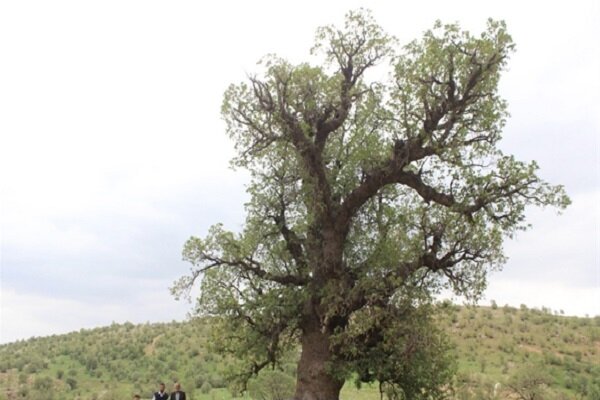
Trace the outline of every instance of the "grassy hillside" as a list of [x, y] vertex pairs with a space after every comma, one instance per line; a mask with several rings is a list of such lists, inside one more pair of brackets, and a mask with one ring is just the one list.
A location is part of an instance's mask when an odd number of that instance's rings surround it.
[[[538, 398], [600, 399], [600, 317], [582, 318], [553, 315], [549, 309], [527, 309], [524, 305], [519, 309], [495, 306], [490, 308], [454, 308], [444, 316], [443, 321], [456, 346], [459, 369], [457, 376], [457, 389], [470, 387], [474, 398], [504, 398], [508, 396], [507, 384], [514, 385], [527, 383], [520, 381], [529, 376], [543, 378], [549, 386], [544, 395]], [[500, 383], [504, 390], [496, 390], [496, 397], [493, 396], [495, 383]]]
[[[169, 387], [173, 381], [180, 381], [193, 400], [231, 399], [231, 394], [225, 381], [227, 361], [209, 351], [209, 321], [197, 320], [191, 322], [141, 325], [125, 324], [18, 342], [0, 346], [0, 400], [27, 399], [33, 400], [66, 399], [131, 399], [133, 392], [149, 398], [158, 381], [165, 381]], [[454, 343], [458, 369], [452, 397], [456, 399], [489, 399], [516, 398], [513, 389], [536, 391], [545, 399], [600, 399], [600, 318], [578, 318], [552, 314], [549, 310], [517, 309], [509, 307], [459, 307], [447, 304], [440, 311], [440, 320]], [[363, 387], [359, 391], [349, 381], [341, 394], [344, 399], [380, 399], [377, 387]], [[271, 379], [281, 385], [289, 385], [295, 372], [295, 361], [292, 356], [281, 375]], [[250, 386], [256, 397], [260, 397], [260, 386], [269, 385], [268, 375]]]

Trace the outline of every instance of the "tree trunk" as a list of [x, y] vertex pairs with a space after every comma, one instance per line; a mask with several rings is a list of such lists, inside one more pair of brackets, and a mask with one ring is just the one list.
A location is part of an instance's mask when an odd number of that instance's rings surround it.
[[333, 377], [327, 373], [325, 367], [331, 356], [329, 345], [329, 334], [322, 332], [317, 321], [312, 321], [302, 334], [301, 341], [302, 350], [300, 360], [298, 366], [295, 400], [338, 400], [340, 391], [344, 382]]

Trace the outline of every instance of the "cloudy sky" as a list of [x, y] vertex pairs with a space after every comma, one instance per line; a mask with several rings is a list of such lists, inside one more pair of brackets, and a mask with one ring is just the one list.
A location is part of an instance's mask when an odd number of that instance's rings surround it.
[[233, 144], [226, 138], [219, 112], [223, 89], [255, 70], [256, 61], [267, 53], [276, 53], [296, 63], [306, 58], [317, 26], [341, 22], [345, 11], [363, 6], [370, 8], [383, 27], [405, 43], [430, 28], [436, 19], [459, 23], [473, 32], [481, 31], [487, 18], [505, 19], [518, 47], [500, 86], [510, 104], [511, 118], [506, 127], [502, 148], [523, 160], [538, 160], [545, 180], [564, 184], [574, 203], [559, 217], [554, 210], [530, 210], [528, 216], [533, 228], [505, 246], [510, 259], [502, 272], [491, 274], [487, 297], [501, 304], [545, 306], [574, 315], [600, 315], [600, 90], [599, 7], [596, 1], [519, 2], [373, 1], [231, 1], [211, 2], [187, 1], [21, 1], [0, 4], [0, 185], [1, 194], [0, 343], [127, 321], [133, 322], [183, 320], [191, 305], [173, 300], [168, 291], [170, 284], [190, 268], [180, 257], [183, 242], [191, 235], [203, 235], [211, 224], [222, 221], [229, 229], [238, 229], [243, 221], [246, 174], [228, 169]]

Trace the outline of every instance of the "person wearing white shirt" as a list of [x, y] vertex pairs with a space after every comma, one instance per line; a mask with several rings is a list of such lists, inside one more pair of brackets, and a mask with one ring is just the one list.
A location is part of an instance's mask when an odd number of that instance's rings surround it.
[[152, 400], [168, 400], [169, 398], [169, 394], [165, 392], [165, 385], [164, 383], [160, 383], [159, 386], [159, 391], [154, 393]]

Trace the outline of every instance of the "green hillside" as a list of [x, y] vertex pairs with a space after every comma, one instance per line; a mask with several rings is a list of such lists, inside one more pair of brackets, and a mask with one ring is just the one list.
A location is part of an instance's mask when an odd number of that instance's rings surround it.
[[[135, 392], [149, 399], [158, 381], [164, 381], [169, 388], [174, 381], [180, 381], [192, 400], [230, 399], [232, 395], [225, 379], [229, 361], [210, 351], [209, 321], [198, 319], [190, 322], [134, 325], [129, 323], [12, 343], [0, 346], [0, 400], [27, 399], [33, 400], [64, 399], [131, 399]], [[440, 307], [439, 320], [454, 343], [458, 370], [454, 385], [452, 399], [517, 399], [516, 390], [538, 394], [534, 399], [600, 399], [600, 317], [590, 318], [569, 317], [553, 314], [549, 310], [503, 307], [458, 307], [447, 303]], [[262, 398], [275, 383], [285, 388], [293, 384], [296, 355], [290, 355], [289, 361], [283, 365], [283, 374], [269, 373], [249, 386], [253, 398]], [[357, 388], [349, 381], [342, 392], [342, 399], [380, 399], [377, 386]]]

